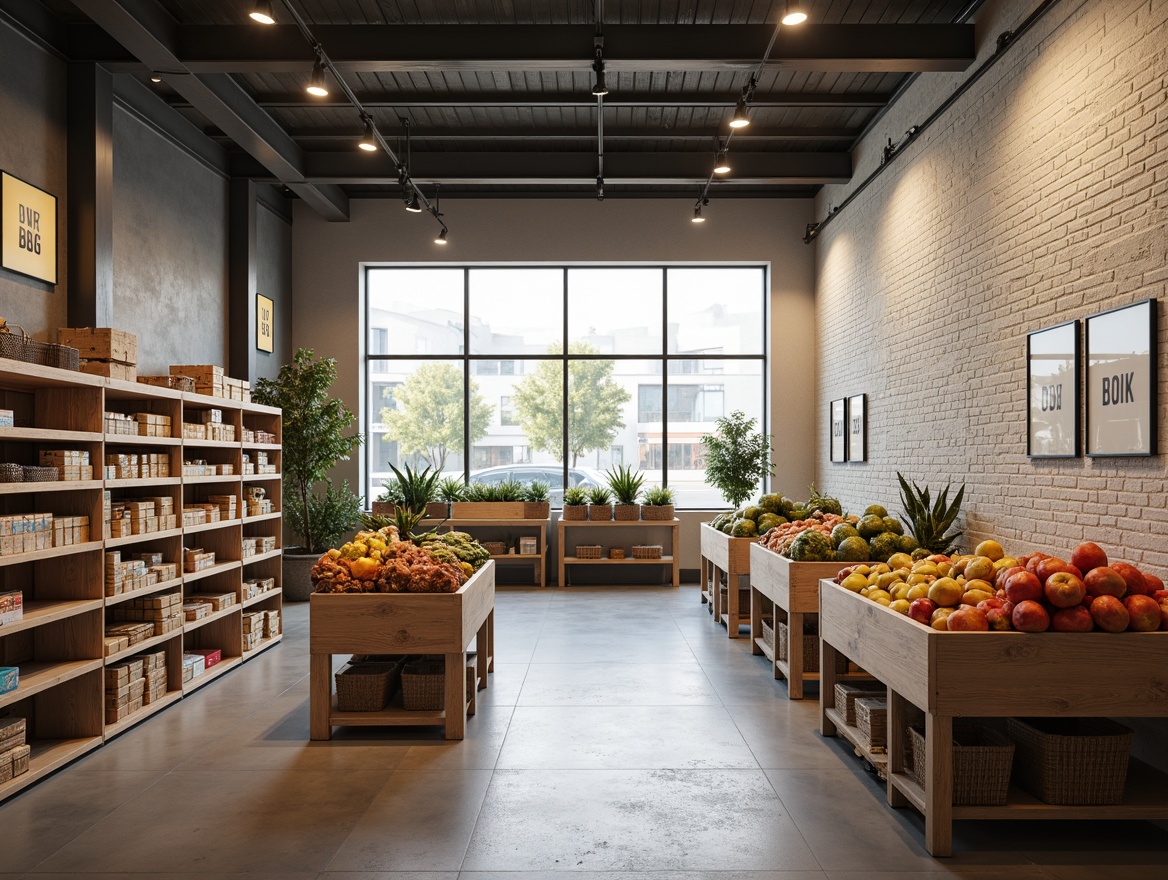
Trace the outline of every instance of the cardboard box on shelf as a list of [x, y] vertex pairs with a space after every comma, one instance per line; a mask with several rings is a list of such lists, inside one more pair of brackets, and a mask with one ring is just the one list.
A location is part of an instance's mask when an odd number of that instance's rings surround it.
[[111, 687], [117, 688], [136, 678], [140, 678], [144, 675], [145, 663], [141, 656], [119, 661], [109, 665], [105, 669], [105, 679], [107, 690]]
[[58, 328], [58, 343], [78, 349], [81, 358], [103, 359], [133, 365], [137, 365], [137, 338], [135, 334], [113, 328]]
[[191, 601], [183, 604], [182, 608], [184, 615], [186, 621], [191, 622], [199, 620], [210, 615], [214, 611], [213, 607], [210, 602], [196, 601]]
[[134, 700], [113, 708], [106, 706], [106, 724], [113, 724], [121, 721], [138, 711], [142, 709], [144, 703], [141, 695]]
[[27, 725], [25, 717], [17, 716], [0, 717], [0, 752], [8, 751], [24, 744], [26, 740]]
[[184, 653], [182, 658], [183, 668], [183, 682], [188, 682], [191, 678], [201, 674], [205, 671], [205, 658], [201, 655], [193, 653]]
[[209, 669], [221, 661], [221, 649], [215, 648], [193, 648], [187, 650], [187, 654], [199, 656], [203, 658], [205, 669]]
[[13, 749], [9, 753], [13, 762], [12, 773], [13, 777], [19, 777], [28, 771], [30, 766], [31, 750], [31, 746], [26, 744]]
[[265, 612], [265, 618], [264, 637], [269, 639], [281, 633], [280, 614], [280, 610], [269, 610]]
[[14, 416], [14, 411], [10, 409], [0, 409], [0, 427], [14, 427], [15, 423]]
[[201, 548], [184, 550], [183, 559], [183, 568], [184, 572], [192, 573], [204, 570], [215, 566], [216, 562], [216, 557], [214, 552], [206, 552]]
[[185, 602], [192, 602], [197, 601], [210, 603], [215, 613], [226, 609], [236, 604], [236, 593], [188, 593], [185, 598]]
[[137, 382], [137, 369], [135, 365], [122, 363], [118, 361], [82, 358], [79, 363], [79, 368], [82, 373], [131, 382]]
[[12, 667], [0, 666], [0, 694], [11, 692], [16, 690], [19, 685], [19, 667]]
[[23, 616], [23, 595], [21, 591], [0, 592], [0, 627], [22, 620]]

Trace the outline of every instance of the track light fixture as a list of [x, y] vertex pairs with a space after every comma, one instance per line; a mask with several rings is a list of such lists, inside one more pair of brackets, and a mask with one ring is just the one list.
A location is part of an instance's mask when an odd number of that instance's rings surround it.
[[592, 95], [600, 97], [607, 95], [609, 91], [606, 84], [605, 66], [603, 58], [603, 51], [601, 47], [597, 46], [595, 52], [595, 59], [593, 63], [592, 68], [596, 75], [594, 84], [592, 88]]
[[728, 163], [727, 152], [725, 149], [720, 149], [717, 155], [713, 171], [716, 174], [727, 174], [732, 170]]
[[306, 88], [308, 94], [318, 97], [326, 97], [329, 93], [327, 86], [324, 67], [318, 49], [317, 53], [317, 57], [313, 67], [309, 82]]
[[416, 189], [412, 189], [410, 197], [406, 201], [406, 211], [413, 213], [421, 213], [422, 209], [419, 201], [418, 194]]
[[154, 83], [162, 83], [163, 78], [161, 74], [157, 72], [153, 72], [150, 77], [150, 81]]
[[694, 223], [701, 223], [705, 222], [705, 218], [702, 214], [702, 208], [709, 205], [709, 200], [706, 196], [699, 195], [699, 198], [694, 207], [693, 217], [690, 219]]
[[359, 148], [368, 152], [375, 152], [378, 148], [373, 121], [371, 117], [366, 116], [364, 133], [361, 139], [358, 143]]
[[787, 0], [784, 13], [781, 19], [782, 24], [788, 26], [798, 25], [804, 23], [808, 17], [803, 4], [797, 0]]
[[749, 125], [750, 121], [747, 109], [747, 99], [745, 94], [739, 98], [735, 108], [734, 114], [729, 124], [731, 128], [735, 129], [745, 127]]
[[434, 240], [434, 243], [440, 245], [447, 245], [447, 229], [444, 225], [438, 235]]
[[261, 24], [270, 25], [275, 23], [271, 0], [253, 0], [249, 13], [249, 17], [253, 20]]
[[597, 201], [603, 201], [605, 197], [604, 188], [604, 179], [601, 175], [596, 178], [596, 197]]

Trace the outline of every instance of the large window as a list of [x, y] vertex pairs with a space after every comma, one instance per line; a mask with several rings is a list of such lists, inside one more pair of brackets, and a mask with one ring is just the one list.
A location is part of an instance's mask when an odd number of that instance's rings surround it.
[[765, 426], [765, 269], [761, 267], [542, 267], [374, 268], [367, 269], [367, 494], [376, 499], [392, 464], [436, 467], [444, 473], [483, 482], [544, 480], [553, 486], [553, 502], [559, 505], [564, 486], [602, 484], [606, 468], [626, 462], [645, 472], [646, 485], [669, 484], [680, 508], [724, 506], [719, 493], [705, 485], [703, 435], [713, 430], [716, 419], [740, 409]]

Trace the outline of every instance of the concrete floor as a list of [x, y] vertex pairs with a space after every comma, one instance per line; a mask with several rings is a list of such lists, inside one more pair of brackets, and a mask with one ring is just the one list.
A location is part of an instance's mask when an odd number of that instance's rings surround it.
[[939, 877], [1161, 880], [1168, 876], [1168, 832], [1151, 823], [963, 822], [955, 828], [955, 857], [936, 861], [923, 850], [921, 817], [887, 807], [875, 781], [840, 742], [818, 737], [816, 701], [790, 702], [744, 639], [731, 642], [700, 605], [695, 586], [676, 590], [503, 590], [497, 595], [495, 672], [461, 743], [448, 743], [430, 728], [343, 732], [331, 743], [308, 743], [307, 605], [286, 606], [286, 642], [0, 807], [0, 878], [250, 878], [262, 880], [543, 880], [567, 874], [585, 880], [843, 880]]

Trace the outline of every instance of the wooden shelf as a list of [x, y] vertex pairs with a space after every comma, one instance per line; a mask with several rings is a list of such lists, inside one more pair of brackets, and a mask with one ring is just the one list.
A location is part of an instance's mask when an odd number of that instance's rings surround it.
[[35, 390], [41, 387], [47, 387], [71, 389], [80, 386], [94, 392], [100, 392], [109, 380], [76, 371], [44, 366], [6, 358], [0, 358], [0, 382], [5, 388], [27, 390]]
[[178, 577], [119, 594], [105, 597], [105, 603], [107, 607], [119, 604], [132, 598], [148, 595], [168, 589], [180, 587], [183, 582], [182, 578]]
[[6, 636], [51, 622], [64, 619], [102, 608], [105, 604], [100, 600], [33, 600], [23, 603], [23, 618], [18, 621], [0, 625], [0, 637]]
[[141, 478], [133, 478], [106, 480], [104, 486], [108, 489], [123, 489], [146, 488], [181, 485], [183, 481], [182, 477], [171, 476], [169, 477]]
[[771, 661], [772, 665], [776, 663], [776, 657], [773, 648], [762, 638], [755, 638], [754, 641], [755, 645], [760, 649], [762, 655], [767, 657]]
[[564, 564], [581, 565], [610, 564], [629, 565], [660, 564], [672, 565], [674, 557], [670, 555], [652, 559], [636, 559], [632, 558], [616, 559], [604, 558], [596, 559], [565, 556], [563, 560]]
[[229, 616], [232, 614], [240, 611], [243, 606], [237, 602], [227, 607], [195, 621], [185, 621], [181, 631], [183, 633], [189, 633], [194, 631], [213, 622]]
[[277, 481], [283, 478], [280, 473], [270, 474], [264, 474], [245, 474], [241, 475], [243, 480], [246, 482], [259, 481]]
[[[561, 519], [557, 524], [558, 580], [561, 587], [569, 586], [569, 567], [578, 565], [663, 566], [669, 569], [668, 580], [674, 588], [680, 586], [679, 558], [677, 554], [679, 547], [679, 520], [674, 518], [670, 520], [600, 521], [570, 521]], [[566, 555], [568, 547], [568, 531], [581, 528], [588, 530], [599, 529], [615, 530], [618, 534], [627, 535], [629, 529], [669, 529], [668, 548], [662, 543], [663, 556], [652, 559], [636, 559], [630, 555], [623, 559], [601, 558], [597, 559]], [[598, 542], [590, 535], [585, 539], [576, 538], [579, 543]], [[627, 549], [628, 541], [623, 538], [620, 543]]]
[[4, 783], [0, 783], [0, 799], [10, 797], [102, 744], [103, 736], [90, 736], [67, 739], [49, 740], [28, 740], [31, 747], [29, 771]]
[[279, 519], [283, 516], [281, 511], [274, 511], [267, 514], [261, 514], [253, 516], [247, 516], [243, 518], [243, 522], [250, 524], [251, 523]]
[[104, 739], [108, 741], [144, 720], [180, 700], [183, 695], [182, 689], [170, 690], [162, 697], [152, 702], [118, 722], [105, 725]]
[[245, 557], [240, 561], [245, 566], [251, 564], [271, 559], [278, 558], [282, 555], [282, 548], [276, 548], [276, 549], [262, 553], [253, 554], [252, 556]]
[[0, 567], [31, 562], [102, 549], [103, 541], [91, 541], [82, 543], [50, 548], [18, 554], [0, 556]]
[[107, 656], [103, 662], [107, 665], [150, 649], [183, 635], [184, 629], [180, 627], [176, 627], [168, 632], [146, 639], [112, 655]]
[[31, 427], [0, 427], [0, 442], [19, 441], [24, 440], [38, 442], [84, 443], [101, 442], [104, 435], [98, 432], [46, 429]]
[[182, 692], [184, 696], [200, 688], [240, 665], [243, 661], [242, 657], [234, 657], [224, 658], [210, 669], [182, 684]]
[[503, 528], [515, 526], [530, 527], [546, 526], [549, 522], [549, 518], [528, 519], [514, 518], [484, 518], [480, 519], [449, 517], [451, 518], [423, 518], [421, 525], [431, 525], [446, 524], [454, 526], [496, 526]]
[[490, 558], [499, 562], [516, 561], [522, 561], [529, 562], [543, 560], [543, 554], [491, 554]]
[[184, 526], [182, 530], [184, 534], [188, 534], [202, 532], [239, 525], [244, 521], [238, 518], [229, 520], [222, 520], [190, 526]]
[[104, 547], [108, 550], [153, 540], [158, 540], [181, 536], [184, 531], [179, 528], [160, 531], [136, 534], [106, 539]]
[[184, 485], [195, 485], [210, 484], [226, 482], [238, 482], [241, 478], [241, 474], [220, 475], [183, 476], [181, 480]]
[[182, 578], [184, 584], [190, 584], [203, 579], [219, 574], [236, 569], [241, 568], [241, 561], [237, 560], [229, 560], [201, 570], [193, 572], [184, 572]]
[[275, 451], [281, 451], [281, 444], [265, 443], [245, 442], [240, 445], [246, 450]]
[[242, 444], [238, 441], [222, 441], [199, 439], [182, 438], [182, 443], [183, 447], [204, 448], [239, 449]]
[[626, 521], [618, 520], [598, 521], [584, 520], [580, 521], [572, 520], [561, 520], [568, 528], [587, 527], [668, 527], [681, 522], [676, 518], [669, 520], [640, 520]]
[[251, 659], [257, 655], [281, 642], [283, 638], [283, 632], [273, 637], [260, 639], [255, 648], [243, 652], [243, 659], [245, 662]]
[[104, 485], [101, 480], [54, 480], [56, 481], [0, 483], [0, 495], [39, 494], [50, 492], [79, 491], [102, 489]]
[[336, 698], [333, 698], [328, 719], [333, 726], [403, 726], [444, 725], [446, 720], [446, 710], [405, 710], [401, 705], [389, 706], [376, 712], [342, 712], [337, 709]]
[[834, 708], [829, 708], [824, 711], [836, 727], [838, 733], [850, 743], [862, 757], [884, 774], [889, 756], [883, 752], [873, 752], [865, 742], [857, 726], [847, 724], [842, 713]]
[[52, 662], [32, 662], [18, 664], [20, 672], [17, 690], [0, 695], [0, 708], [15, 703], [48, 689], [95, 670], [102, 668], [103, 661], [99, 659]]
[[182, 444], [181, 438], [171, 437], [151, 436], [120, 434], [104, 434], [105, 444], [145, 446], [159, 446], [176, 447]]
[[240, 607], [247, 608], [271, 599], [282, 596], [282, 588], [278, 587], [260, 593], [256, 596], [250, 598], [240, 603]]

